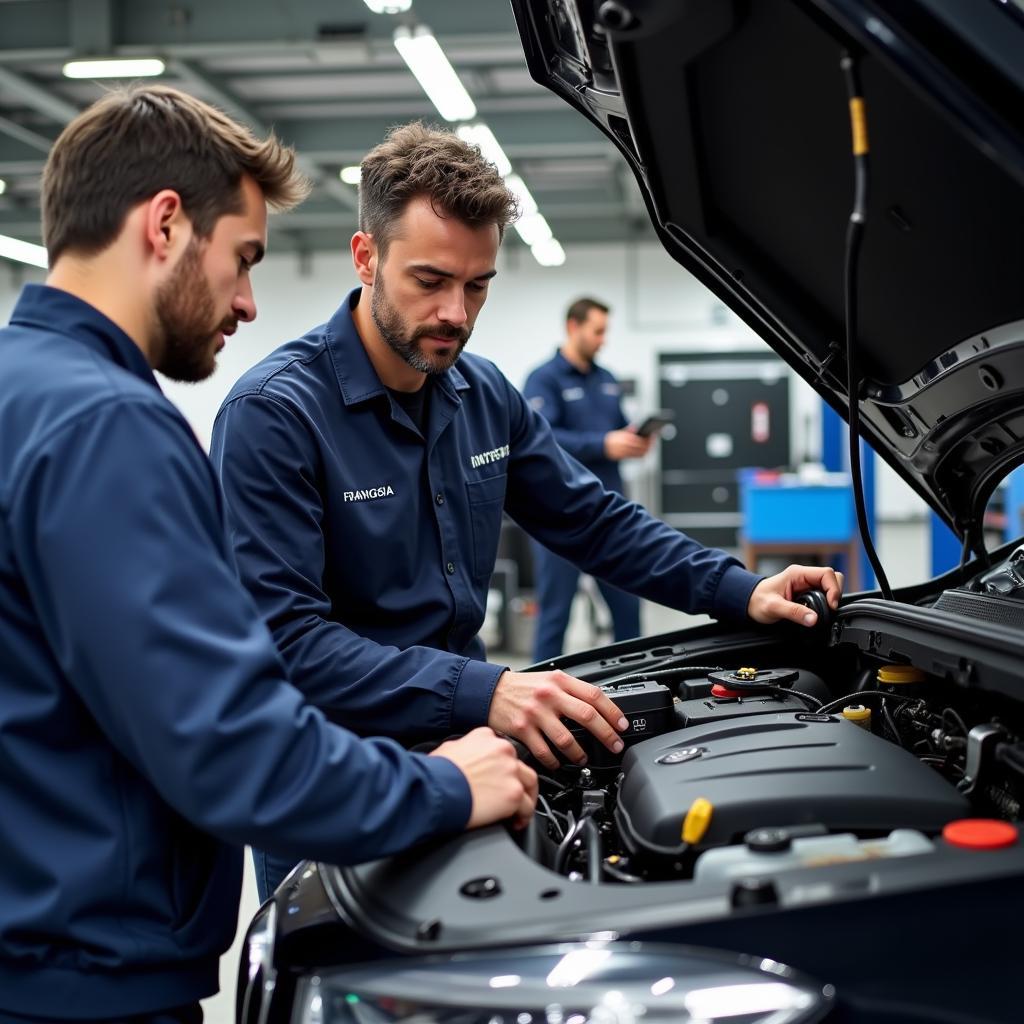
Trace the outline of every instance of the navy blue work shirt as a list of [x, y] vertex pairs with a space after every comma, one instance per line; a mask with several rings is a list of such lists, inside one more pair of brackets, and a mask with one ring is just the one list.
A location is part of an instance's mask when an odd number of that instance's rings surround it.
[[211, 455], [224, 489], [231, 534], [242, 578], [266, 617], [295, 683], [313, 703], [336, 713], [349, 728], [404, 737], [442, 735], [484, 724], [497, 680], [505, 667], [486, 663], [479, 636], [504, 511], [546, 546], [593, 574], [649, 599], [685, 610], [742, 617], [758, 579], [722, 551], [705, 548], [601, 485], [600, 480], [560, 449], [549, 427], [491, 362], [468, 353], [435, 380], [424, 436], [379, 380], [357, 333], [351, 313], [361, 294], [356, 289], [328, 323], [283, 346], [245, 374], [228, 395], [215, 421]]
[[464, 777], [451, 761], [406, 753], [391, 740], [361, 741], [330, 723], [290, 685], [266, 625], [237, 579], [213, 470], [183, 417], [162, 394], [141, 351], [121, 329], [89, 305], [62, 291], [32, 284], [24, 289], [0, 345], [0, 1010], [51, 1020], [77, 1016], [119, 1019], [193, 1002], [217, 990], [218, 960], [235, 933], [245, 841], [299, 860], [308, 857], [343, 863], [376, 858], [432, 835], [461, 829], [470, 815], [470, 794]]
[[628, 423], [621, 406], [621, 386], [611, 372], [594, 363], [588, 372], [582, 372], [558, 350], [553, 357], [530, 373], [523, 388], [523, 394], [531, 406], [549, 422], [560, 446], [593, 472], [609, 490], [623, 492], [623, 485], [618, 462], [607, 457], [604, 448], [605, 435], [611, 431], [623, 429]]

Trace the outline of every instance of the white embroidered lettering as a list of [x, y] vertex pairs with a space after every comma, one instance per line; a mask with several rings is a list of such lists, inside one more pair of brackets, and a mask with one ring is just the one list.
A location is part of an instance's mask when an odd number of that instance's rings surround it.
[[504, 444], [504, 446], [477, 454], [470, 457], [470, 462], [471, 468], [477, 468], [499, 461], [508, 457], [510, 453], [510, 446]]
[[395, 495], [392, 485], [383, 485], [378, 487], [343, 492], [343, 498], [344, 502], [373, 500]]

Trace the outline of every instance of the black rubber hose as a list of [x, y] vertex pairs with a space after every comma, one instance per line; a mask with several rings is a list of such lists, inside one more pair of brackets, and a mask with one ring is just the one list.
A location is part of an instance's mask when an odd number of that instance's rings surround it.
[[588, 882], [592, 884], [600, 884], [602, 880], [602, 863], [603, 857], [600, 830], [592, 817], [586, 817], [582, 819], [582, 833], [585, 843]]
[[877, 580], [884, 599], [893, 600], [892, 591], [870, 536], [864, 497], [859, 440], [859, 398], [860, 382], [857, 371], [858, 302], [858, 263], [867, 215], [869, 173], [866, 117], [857, 63], [850, 54], [844, 52], [840, 65], [844, 74], [850, 106], [854, 140], [855, 197], [847, 228], [844, 273], [844, 298], [847, 368], [847, 391], [849, 415], [849, 462], [859, 530], [864, 548]]

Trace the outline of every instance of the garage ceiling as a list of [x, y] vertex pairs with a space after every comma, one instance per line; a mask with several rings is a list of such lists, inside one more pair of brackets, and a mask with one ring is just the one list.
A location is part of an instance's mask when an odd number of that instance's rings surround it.
[[398, 24], [429, 26], [477, 105], [478, 117], [489, 125], [562, 243], [616, 241], [649, 233], [646, 212], [624, 161], [603, 136], [563, 102], [530, 80], [507, 0], [413, 0], [411, 10], [401, 15], [373, 14], [362, 0], [257, 0], [243, 5], [235, 0], [0, 0], [0, 177], [8, 185], [0, 200], [0, 233], [39, 242], [38, 187], [45, 154], [65, 123], [102, 93], [104, 84], [63, 78], [62, 66], [69, 58], [91, 56], [158, 56], [168, 64], [163, 80], [227, 109], [262, 132], [271, 127], [297, 148], [317, 187], [305, 206], [274, 221], [275, 248], [309, 251], [343, 248], [355, 227], [356, 190], [338, 179], [341, 167], [357, 163], [391, 125], [416, 118], [442, 120], [392, 44]]

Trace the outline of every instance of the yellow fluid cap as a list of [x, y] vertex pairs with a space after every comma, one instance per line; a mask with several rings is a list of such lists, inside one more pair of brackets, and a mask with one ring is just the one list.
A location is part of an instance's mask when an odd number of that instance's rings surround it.
[[681, 840], [690, 845], [695, 845], [701, 841], [709, 828], [713, 812], [713, 807], [710, 801], [705, 798], [696, 798], [692, 804], [684, 819], [681, 830]]
[[889, 665], [878, 669], [877, 679], [880, 684], [893, 685], [902, 685], [925, 682], [925, 673], [913, 666], [904, 665]]
[[758, 671], [755, 667], [740, 667], [734, 673], [734, 678], [745, 680], [756, 680]]
[[843, 708], [842, 714], [845, 719], [855, 722], [869, 722], [871, 719], [871, 710], [863, 705], [851, 705]]

